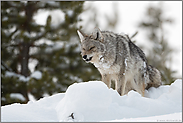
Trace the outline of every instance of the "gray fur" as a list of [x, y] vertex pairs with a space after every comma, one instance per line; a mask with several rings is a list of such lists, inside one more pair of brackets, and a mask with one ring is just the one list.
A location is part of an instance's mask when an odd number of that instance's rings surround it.
[[106, 31], [100, 31], [97, 27], [96, 29], [91, 35], [87, 35], [82, 32], [78, 30], [78, 34], [80, 38], [81, 42], [81, 53], [84, 60], [88, 63], [88, 62], [93, 63], [96, 68], [98, 69], [101, 74], [102, 78], [102, 80], [110, 89], [111, 85], [111, 80], [115, 81], [115, 88], [121, 96], [122, 95], [126, 94], [131, 90], [135, 90], [141, 94], [143, 97], [144, 95], [145, 88], [147, 89], [151, 87], [159, 87], [161, 84], [161, 76], [159, 71], [155, 68], [151, 66], [148, 66], [147, 61], [145, 55], [142, 50], [138, 47], [129, 39], [127, 35], [122, 35], [116, 34], [112, 32]]

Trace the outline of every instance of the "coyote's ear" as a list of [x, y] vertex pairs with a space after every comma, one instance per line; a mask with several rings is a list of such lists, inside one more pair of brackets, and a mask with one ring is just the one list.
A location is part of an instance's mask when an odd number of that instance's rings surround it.
[[99, 41], [103, 42], [104, 38], [99, 28], [95, 28], [95, 31], [93, 36], [95, 37], [95, 40], [99, 40]]
[[77, 30], [77, 32], [79, 36], [81, 42], [85, 39], [86, 35], [82, 32], [79, 30]]

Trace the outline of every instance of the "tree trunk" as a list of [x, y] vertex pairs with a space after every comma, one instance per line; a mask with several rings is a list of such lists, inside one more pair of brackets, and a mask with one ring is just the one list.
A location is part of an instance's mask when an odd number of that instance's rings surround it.
[[23, 76], [28, 77], [29, 75], [28, 63], [29, 59], [29, 51], [30, 47], [29, 43], [22, 43], [21, 48], [21, 73]]

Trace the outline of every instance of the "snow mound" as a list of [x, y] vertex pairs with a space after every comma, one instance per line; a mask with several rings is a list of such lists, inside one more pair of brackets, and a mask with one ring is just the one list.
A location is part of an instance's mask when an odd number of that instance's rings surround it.
[[15, 104], [3, 106], [1, 108], [1, 117], [2, 121], [7, 122], [11, 122], [15, 121], [20, 122], [24, 122], [28, 121], [35, 122], [47, 122], [78, 121], [85, 122], [90, 121], [94, 122], [105, 121], [113, 122], [130, 121], [168, 121], [182, 121], [182, 80], [180, 79], [169, 85], [163, 85], [158, 88], [151, 88], [145, 93], [145, 97], [143, 97], [138, 93], [134, 91], [130, 91], [127, 95], [121, 96], [115, 90], [109, 89], [103, 82], [99, 81], [93, 81], [81, 83], [74, 83], [67, 89], [66, 93], [62, 93], [43, 98], [37, 101], [33, 102], [31, 101], [26, 104]]
[[160, 115], [173, 113], [177, 112], [181, 112], [182, 98], [181, 88], [182, 81], [177, 80], [170, 86], [162, 86], [159, 88], [151, 88], [149, 92], [146, 90], [146, 97], [143, 97], [138, 93], [134, 91], [129, 91], [128, 95], [122, 96], [118, 96], [120, 95], [116, 91], [112, 89], [108, 89], [106, 85], [102, 82], [98, 81], [84, 83], [74, 84], [69, 87], [65, 94], [65, 97], [58, 104], [56, 108], [58, 116], [59, 121], [102, 121], [118, 119], [143, 117]]
[[[97, 81], [89, 81], [91, 82], [81, 83], [76, 83], [70, 86], [66, 92], [65, 95], [65, 97], [59, 102], [57, 107], [56, 108], [59, 120], [62, 121], [71, 121], [69, 120], [78, 121], [96, 121], [99, 119], [105, 120], [106, 118], [106, 108], [110, 106], [112, 100], [111, 95], [111, 94], [108, 88], [103, 82]], [[70, 115], [74, 114], [73, 115], [73, 116]]]

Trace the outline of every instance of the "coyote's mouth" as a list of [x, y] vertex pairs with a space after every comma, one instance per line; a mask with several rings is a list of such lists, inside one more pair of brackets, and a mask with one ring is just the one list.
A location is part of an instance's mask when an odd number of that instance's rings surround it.
[[88, 62], [89, 62], [89, 60], [90, 62], [93, 57], [89, 57], [89, 59], [84, 60]]
[[87, 59], [87, 55], [84, 55], [83, 58], [86, 62], [88, 62], [92, 60], [93, 56], [92, 56], [88, 58]]

